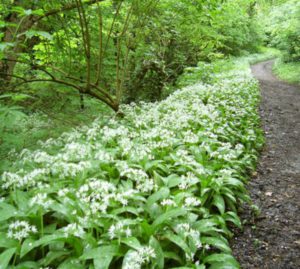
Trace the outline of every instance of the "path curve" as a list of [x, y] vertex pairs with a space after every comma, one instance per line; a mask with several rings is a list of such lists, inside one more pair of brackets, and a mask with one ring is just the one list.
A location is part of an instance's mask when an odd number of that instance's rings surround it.
[[280, 81], [271, 73], [273, 61], [268, 61], [251, 66], [254, 75], [260, 82], [262, 97], [260, 112], [266, 137], [266, 144], [259, 161], [258, 169], [248, 187], [252, 200], [261, 210], [261, 214], [256, 218], [251, 215], [249, 208], [245, 208], [241, 218], [248, 221], [244, 226], [244, 231], [239, 233], [233, 240], [232, 245], [234, 255], [240, 261], [242, 269], [300, 269], [300, 87]]

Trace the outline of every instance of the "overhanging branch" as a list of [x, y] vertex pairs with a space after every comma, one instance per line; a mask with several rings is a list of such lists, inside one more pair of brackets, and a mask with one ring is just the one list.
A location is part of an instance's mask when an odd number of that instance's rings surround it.
[[[76, 8], [77, 6], [76, 2], [74, 3], [70, 3], [65, 5], [60, 8], [50, 10], [46, 12], [45, 13], [44, 15], [35, 17], [34, 20], [36, 22], [46, 17], [52, 16], [62, 12], [68, 11]], [[85, 5], [91, 5], [96, 3], [106, 1], [104, 0], [92, 0], [84, 2]]]

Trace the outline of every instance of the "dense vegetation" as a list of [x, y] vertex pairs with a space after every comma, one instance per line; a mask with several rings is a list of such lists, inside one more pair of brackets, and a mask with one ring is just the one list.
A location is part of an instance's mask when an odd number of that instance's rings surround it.
[[[258, 85], [251, 75], [249, 63], [280, 56], [276, 69], [283, 67], [282, 63], [294, 66], [299, 59], [299, 5], [297, 1], [195, 0], [91, 0], [53, 1], [1, 0], [0, 8], [0, 156], [3, 160], [0, 165], [0, 268], [125, 268], [129, 269], [142, 268], [239, 268], [228, 244], [232, 226], [242, 227], [237, 212], [238, 204], [249, 200], [245, 188], [249, 173], [253, 170], [263, 139], [257, 110], [260, 98]], [[261, 49], [262, 45], [272, 46], [282, 51]]]
[[296, 0], [291, 0], [272, 7], [270, 11], [268, 19], [265, 18], [266, 32], [268, 44], [273, 47], [280, 49], [282, 52], [282, 56], [277, 62], [274, 68], [275, 73], [281, 78], [290, 82], [295, 82], [300, 84], [300, 2]]

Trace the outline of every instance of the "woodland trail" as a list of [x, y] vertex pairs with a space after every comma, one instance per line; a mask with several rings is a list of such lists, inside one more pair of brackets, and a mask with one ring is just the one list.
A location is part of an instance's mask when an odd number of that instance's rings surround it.
[[273, 60], [253, 65], [252, 70], [254, 75], [260, 82], [262, 97], [260, 112], [266, 137], [266, 144], [259, 161], [257, 173], [248, 185], [248, 189], [253, 202], [261, 209], [261, 214], [255, 218], [251, 214], [251, 210], [247, 207], [242, 214], [242, 218], [247, 221], [242, 232], [238, 233], [232, 242], [233, 253], [240, 263], [242, 269], [300, 269], [300, 263], [300, 139], [300, 87], [281, 82], [271, 73]]

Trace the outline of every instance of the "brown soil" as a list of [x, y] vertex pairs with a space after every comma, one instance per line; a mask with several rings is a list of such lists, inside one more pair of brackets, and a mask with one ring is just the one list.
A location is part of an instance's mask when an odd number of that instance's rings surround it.
[[245, 223], [243, 231], [236, 234], [232, 242], [233, 253], [241, 264], [242, 269], [300, 269], [300, 87], [281, 82], [271, 74], [273, 60], [253, 65], [252, 70], [255, 77], [260, 81], [262, 97], [260, 111], [266, 138], [266, 144], [259, 161], [258, 169], [248, 187], [249, 192], [253, 202], [261, 209], [261, 214], [255, 217], [249, 206], [245, 206], [241, 215]]

